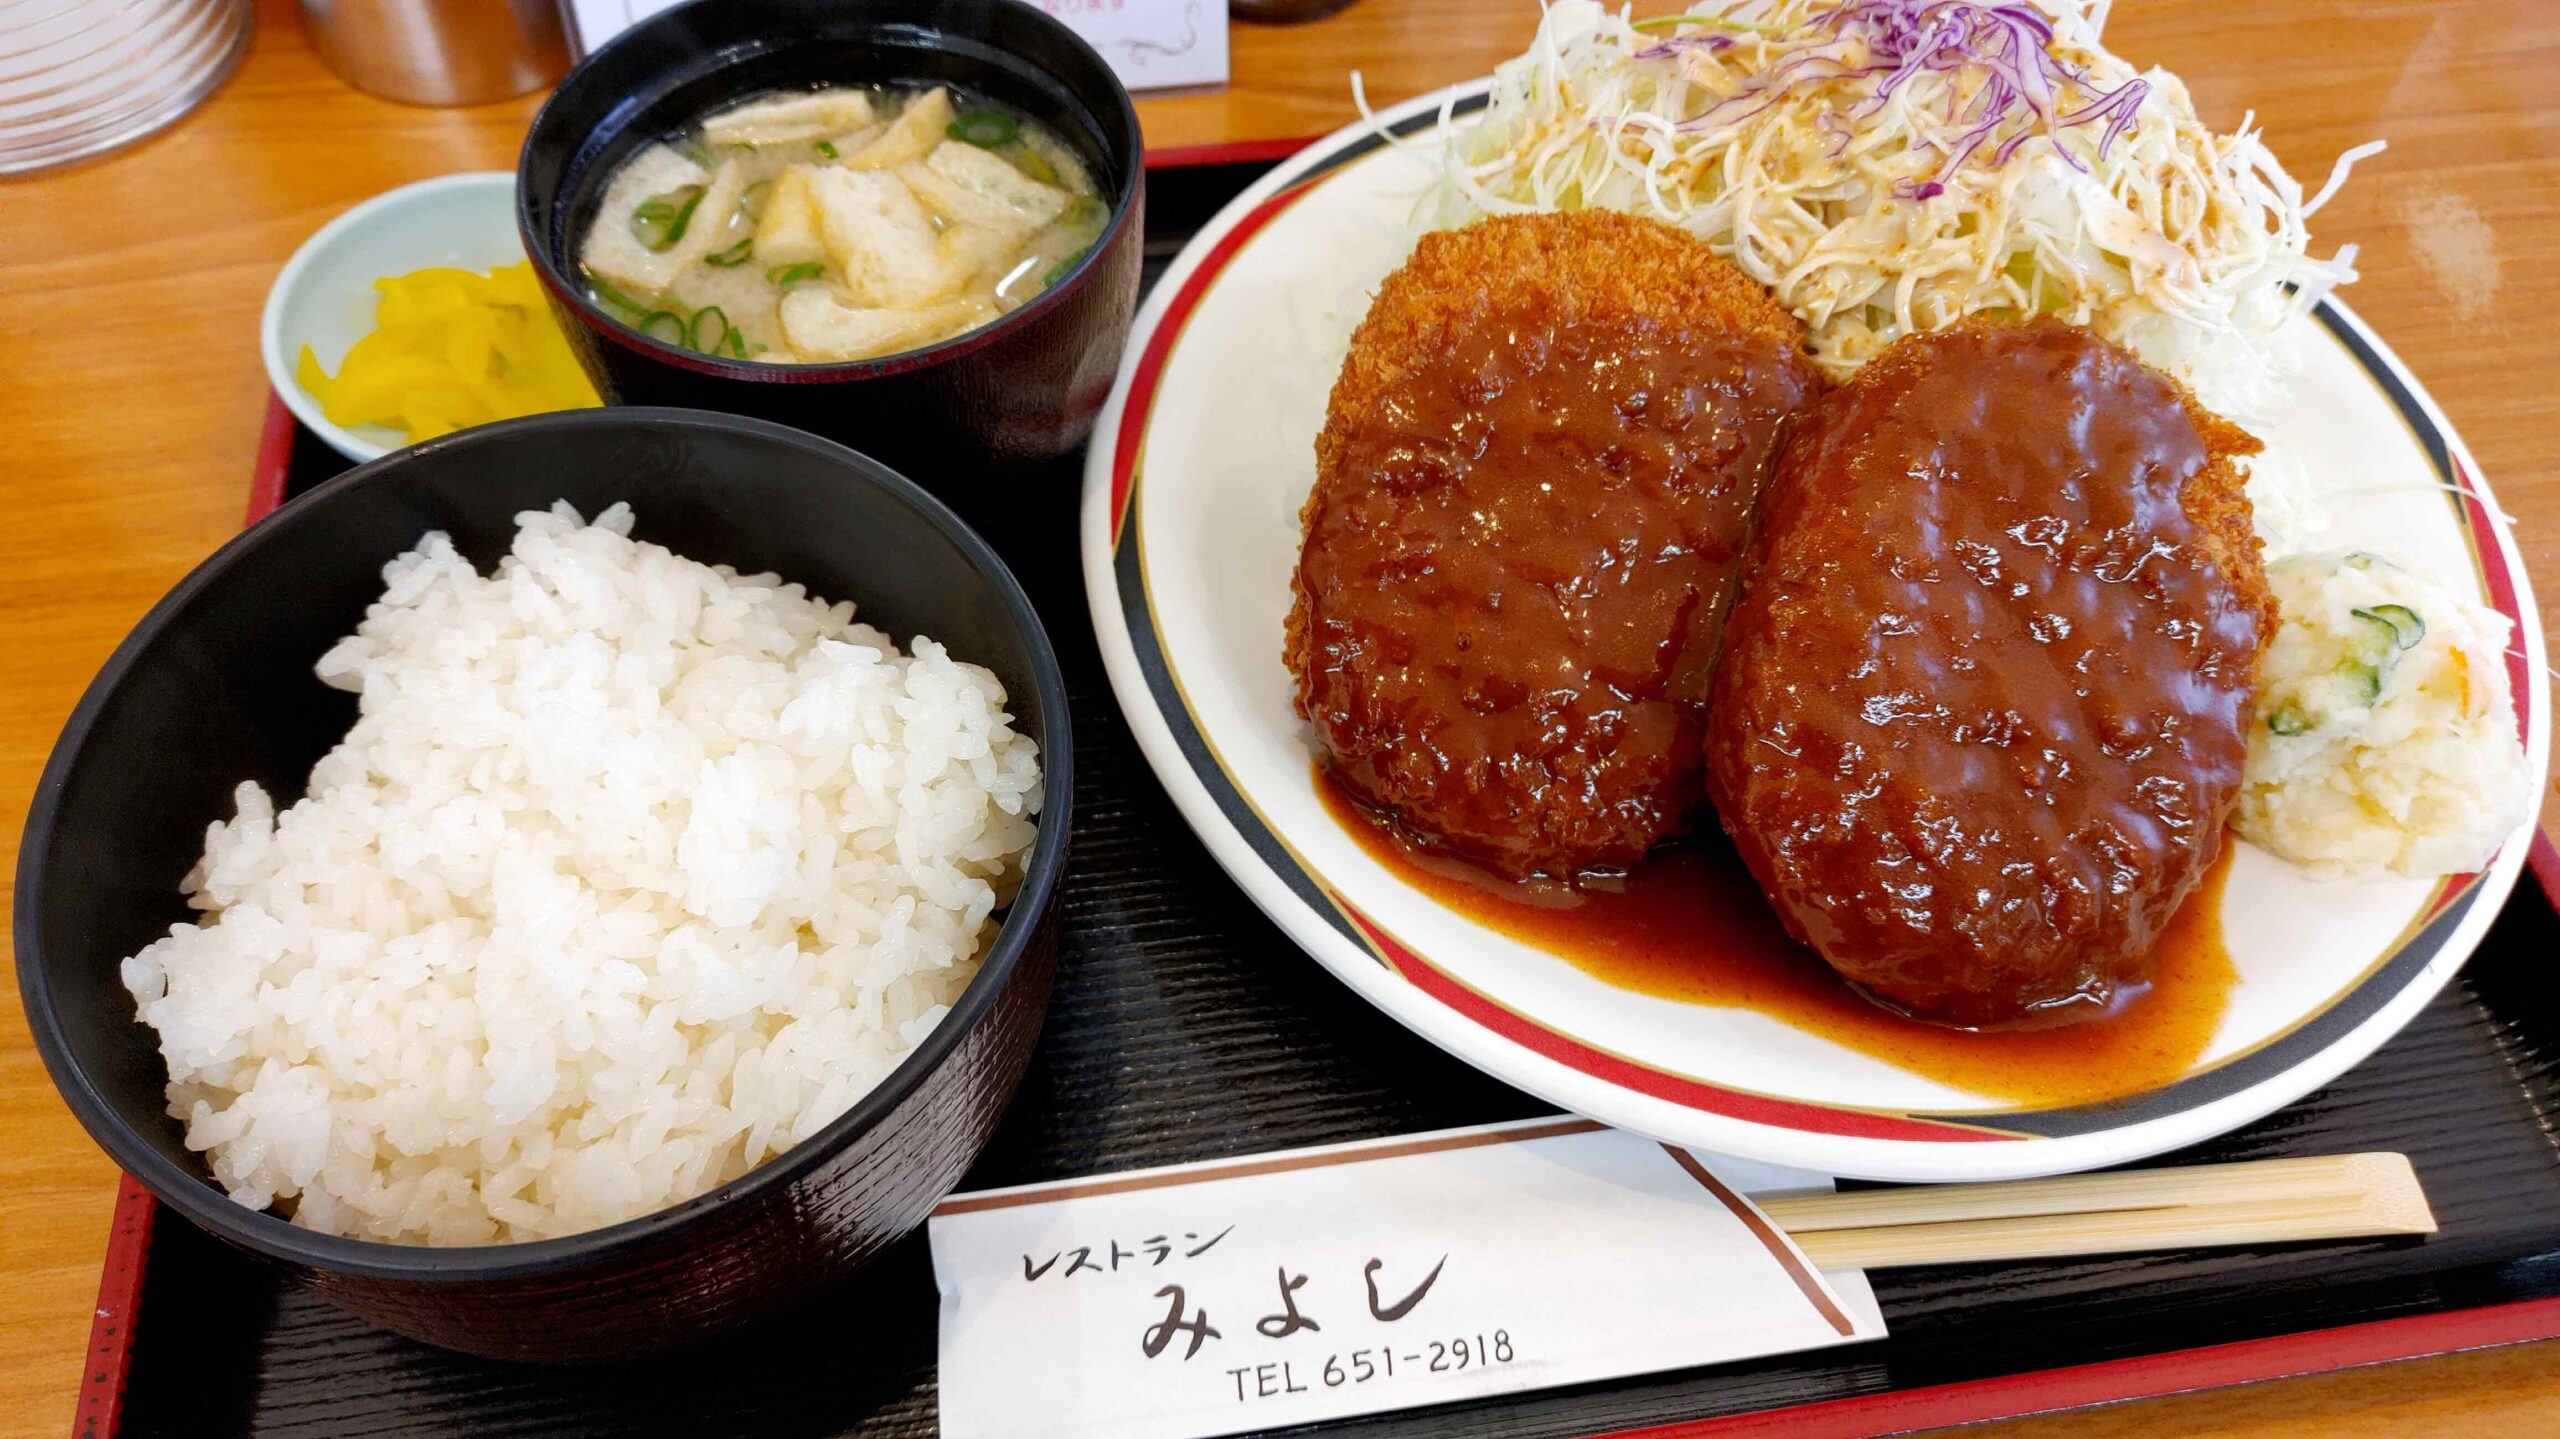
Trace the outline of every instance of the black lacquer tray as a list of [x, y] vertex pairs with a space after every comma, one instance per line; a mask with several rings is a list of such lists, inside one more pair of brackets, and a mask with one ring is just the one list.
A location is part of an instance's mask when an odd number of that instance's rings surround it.
[[[2560, 918], [2532, 884], [2522, 886], [2466, 970], [2393, 1042], [2325, 1090], [2249, 1128], [2159, 1163], [2392, 1150], [2411, 1155], [2443, 1227], [2434, 1238], [1881, 1272], [1873, 1280], [1893, 1335], [1880, 1343], [1317, 1427], [1341, 1435], [1886, 1434], [2560, 1333]], [[1060, 977], [1041, 1051], [1003, 1127], [965, 1187], [1002, 1185], [1536, 1115], [1547, 1108], [1444, 1055], [1346, 991], [1265, 920], [1192, 838], [1132, 743], [1094, 648], [1073, 536], [1080, 463], [966, 509], [1013, 565], [1044, 615], [1067, 670], [1081, 748]], [[935, 1431], [934, 1290], [921, 1234], [841, 1291], [798, 1313], [698, 1352], [613, 1367], [551, 1370], [463, 1358], [392, 1336], [297, 1291], [154, 1205], [129, 1183], [120, 1203], [80, 1411], [81, 1434], [143, 1436], [663, 1435], [695, 1439], [929, 1435]], [[1150, 175], [1149, 280], [1223, 202], [1262, 171], [1196, 151]], [[251, 518], [347, 466], [274, 405], [251, 501]]]

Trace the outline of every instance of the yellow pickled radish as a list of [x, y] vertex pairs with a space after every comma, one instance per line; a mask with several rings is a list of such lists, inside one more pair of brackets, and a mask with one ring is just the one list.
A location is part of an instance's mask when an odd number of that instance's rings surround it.
[[528, 262], [498, 267], [486, 275], [449, 267], [433, 267], [377, 280], [376, 328], [352, 345], [334, 378], [326, 373], [307, 344], [297, 358], [296, 381], [320, 402], [328, 420], [343, 426], [380, 425], [400, 430], [412, 442], [497, 419], [599, 405], [600, 399], [578, 364], [541, 294]]

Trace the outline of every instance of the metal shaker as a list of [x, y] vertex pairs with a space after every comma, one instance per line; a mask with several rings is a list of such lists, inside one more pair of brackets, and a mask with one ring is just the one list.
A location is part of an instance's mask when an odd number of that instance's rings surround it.
[[552, 83], [569, 69], [570, 57], [557, 0], [300, 0], [306, 26], [325, 63], [342, 78], [363, 91], [398, 102], [426, 106], [472, 105], [516, 96]]

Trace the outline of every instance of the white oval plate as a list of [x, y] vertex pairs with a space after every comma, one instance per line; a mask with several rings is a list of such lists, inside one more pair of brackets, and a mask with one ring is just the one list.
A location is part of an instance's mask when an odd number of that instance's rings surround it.
[[[2483, 874], [2442, 881], [2323, 883], [2243, 844], [2224, 892], [2225, 941], [2242, 979], [2201, 1062], [2178, 1081], [2102, 1104], [2027, 1109], [1952, 1088], [1746, 1010], [1678, 1002], [1621, 989], [1441, 906], [1378, 863], [1328, 814], [1313, 783], [1311, 737], [1294, 715], [1281, 643], [1316, 433], [1348, 339], [1378, 281], [1407, 257], [1425, 169], [1360, 125], [1319, 141], [1243, 193], [1191, 242], [1150, 296], [1090, 452], [1080, 531], [1089, 597], [1109, 675], [1144, 752], [1191, 825], [1256, 903], [1335, 976], [1418, 1033], [1492, 1074], [1567, 1109], [1673, 1143], [1843, 1175], [1917, 1182], [2025, 1177], [2125, 1162], [2202, 1140], [2260, 1117], [2325, 1083], [2376, 1049], [2437, 993], [2485, 931], [2518, 877], [2530, 831], [2520, 829]], [[2381, 549], [2476, 591], [2519, 624], [2511, 671], [2539, 793], [2548, 740], [2544, 642], [2519, 555], [2490, 513], [2471, 458], [2414, 378], [2350, 312], [2322, 306], [2284, 415], [2255, 429], [2340, 499], [2324, 543]], [[1482, 82], [1405, 104], [1381, 119], [1401, 134], [1429, 126], [1444, 101], [1472, 109]]]

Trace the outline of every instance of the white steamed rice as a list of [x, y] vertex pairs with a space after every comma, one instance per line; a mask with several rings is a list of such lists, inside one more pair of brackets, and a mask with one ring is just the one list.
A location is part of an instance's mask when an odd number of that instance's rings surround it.
[[1033, 839], [1040, 770], [1034, 740], [1013, 730], [997, 680], [920, 636], [906, 657], [888, 636], [773, 576], [742, 577], [630, 539], [632, 512], [618, 504], [587, 525], [565, 503], [520, 516], [512, 554], [484, 579], [436, 532], [385, 567], [385, 596], [318, 664], [324, 681], [359, 694], [360, 718], [283, 813], [248, 783], [183, 886], [204, 916], [124, 961], [123, 975], [170, 1068], [169, 1106], [232, 1199], [331, 1233], [433, 1245], [516, 1241], [583, 1231], [664, 1208], [742, 1174], [837, 1118], [931, 1031], [970, 979]]
[[2234, 824], [2240, 834], [2280, 856], [2330, 876], [2385, 870], [2420, 876], [2477, 870], [2524, 820], [2531, 798], [2504, 657], [2511, 627], [2506, 617], [2422, 575], [2370, 554], [2331, 552], [2288, 557], [2267, 566], [2282, 622], [2262, 665], [2259, 708]]

